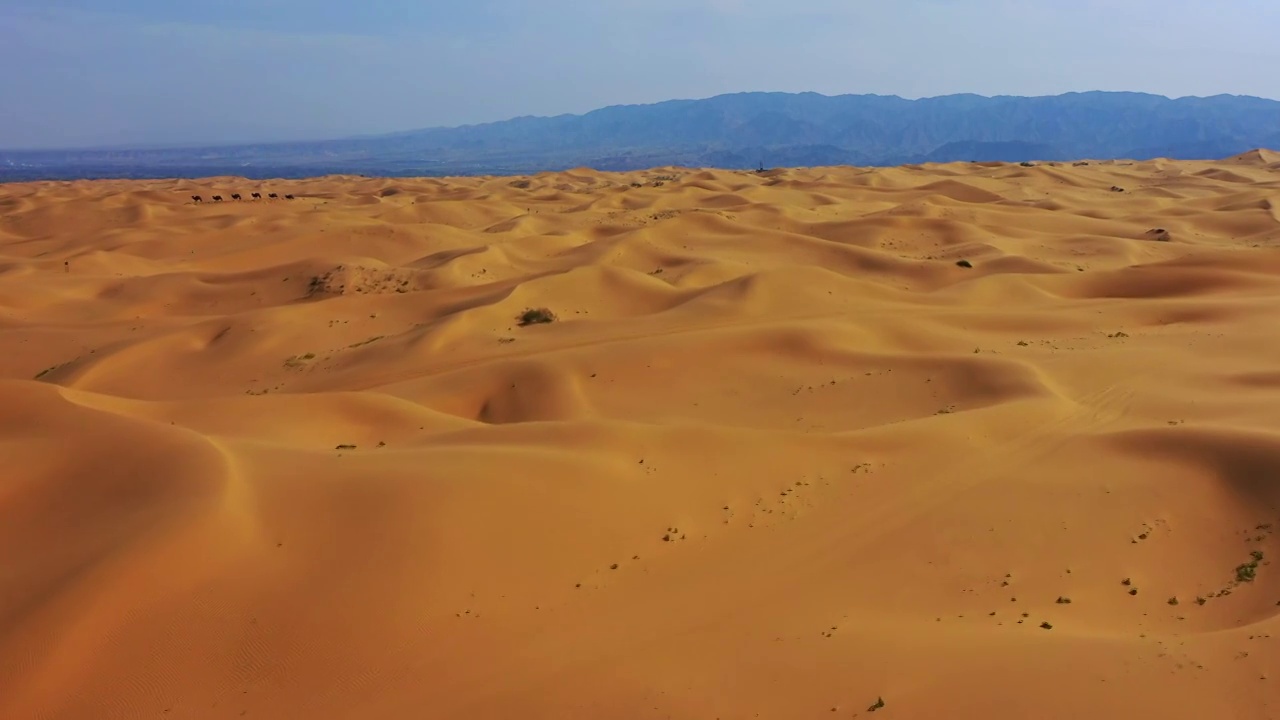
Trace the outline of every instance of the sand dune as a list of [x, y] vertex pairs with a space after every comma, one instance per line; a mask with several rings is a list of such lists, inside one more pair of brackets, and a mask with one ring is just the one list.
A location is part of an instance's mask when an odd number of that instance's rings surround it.
[[[0, 562], [0, 718], [870, 718], [1280, 718], [1280, 329], [1280, 155], [1261, 150], [1216, 163], [973, 164], [737, 172], [664, 168], [622, 175], [580, 170], [519, 178], [240, 180], [38, 183], [0, 186]], [[192, 204], [191, 194], [293, 193], [297, 200]], [[520, 326], [518, 315], [547, 307], [556, 322]]]

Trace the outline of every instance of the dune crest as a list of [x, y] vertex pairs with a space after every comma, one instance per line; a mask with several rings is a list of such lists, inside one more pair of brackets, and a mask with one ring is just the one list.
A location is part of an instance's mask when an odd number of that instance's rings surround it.
[[847, 718], [887, 718], [1276, 717], [1280, 672], [1280, 335], [1275, 320], [1280, 301], [1280, 155], [1260, 150], [1218, 162], [947, 164], [886, 168], [773, 169], [762, 173], [678, 168], [619, 174], [583, 169], [525, 177], [71, 182], [0, 185], [0, 508], [0, 718]]

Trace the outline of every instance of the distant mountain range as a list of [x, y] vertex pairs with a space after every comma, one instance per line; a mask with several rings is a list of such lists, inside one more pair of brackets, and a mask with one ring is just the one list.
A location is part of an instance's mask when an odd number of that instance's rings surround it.
[[200, 176], [295, 177], [336, 173], [378, 175], [518, 174], [585, 166], [603, 170], [627, 170], [669, 165], [744, 169], [764, 166], [875, 165], [960, 161], [1016, 161], [1127, 158], [1218, 159], [1256, 148], [1280, 148], [1280, 101], [1229, 95], [1173, 99], [1142, 93], [1088, 92], [1039, 97], [954, 95], [909, 101], [895, 96], [745, 93], [644, 105], [609, 107], [581, 115], [523, 117], [496, 123], [314, 142], [150, 149], [0, 151], [0, 180], [63, 179], [86, 177], [196, 177]]

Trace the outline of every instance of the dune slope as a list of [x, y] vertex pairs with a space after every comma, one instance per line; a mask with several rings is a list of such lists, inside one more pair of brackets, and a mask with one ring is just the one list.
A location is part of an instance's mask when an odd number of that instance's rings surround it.
[[[0, 649], [0, 717], [9, 718], [880, 718], [1280, 717], [1280, 335], [1280, 173], [1268, 152], [1211, 163], [974, 164], [736, 172], [669, 168], [621, 175], [582, 170], [521, 178], [108, 181], [0, 185]], [[292, 194], [295, 200], [211, 201], [250, 192]], [[544, 307], [554, 322], [521, 324], [522, 312]]]

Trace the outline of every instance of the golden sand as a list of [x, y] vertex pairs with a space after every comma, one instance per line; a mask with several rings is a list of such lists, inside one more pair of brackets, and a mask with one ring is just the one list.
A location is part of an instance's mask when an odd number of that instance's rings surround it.
[[[1280, 162], [1268, 152], [1223, 161], [830, 168], [752, 173], [671, 168], [620, 175], [581, 170], [519, 178], [110, 181], [0, 185], [0, 718], [144, 718], [867, 718], [950, 718], [1280, 718], [1280, 425]], [[294, 193], [295, 200], [211, 203], [211, 194]], [[518, 315], [546, 307], [557, 321], [519, 326]]]

